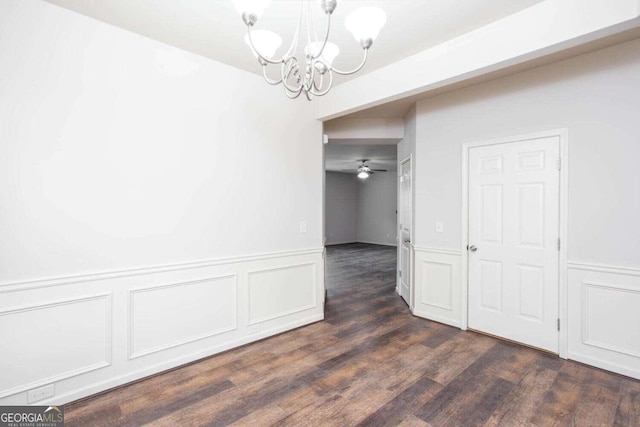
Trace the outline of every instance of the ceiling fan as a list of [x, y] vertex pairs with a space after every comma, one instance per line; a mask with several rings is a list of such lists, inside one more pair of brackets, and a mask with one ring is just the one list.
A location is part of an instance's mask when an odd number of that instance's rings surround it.
[[[366, 163], [370, 159], [360, 159], [356, 161], [361, 162], [356, 171], [358, 178], [362, 180], [366, 180], [370, 175], [376, 172], [387, 172], [387, 170], [381, 169], [373, 169], [369, 167]], [[343, 171], [347, 172], [355, 172], [351, 169], [345, 170]]]

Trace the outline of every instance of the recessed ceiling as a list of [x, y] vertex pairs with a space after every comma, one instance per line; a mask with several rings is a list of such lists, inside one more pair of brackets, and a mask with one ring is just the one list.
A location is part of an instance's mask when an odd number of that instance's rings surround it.
[[[381, 6], [387, 12], [387, 23], [371, 49], [369, 61], [365, 69], [354, 76], [364, 74], [451, 39], [545, 0], [343, 0], [334, 13], [330, 40], [339, 45], [341, 52], [334, 63], [338, 68], [347, 69], [358, 64], [363, 51], [344, 27], [345, 16], [352, 10], [365, 5]], [[50, 2], [113, 25], [224, 63], [259, 74], [261, 70], [243, 40], [245, 28], [230, 0], [46, 0]], [[278, 53], [284, 52], [294, 29], [299, 4], [297, 0], [274, 0], [255, 27], [269, 29], [282, 35], [284, 42]], [[346, 81], [349, 77], [337, 78], [335, 84]], [[318, 29], [324, 18], [318, 14]]]
[[374, 169], [385, 169], [389, 172], [393, 172], [397, 170], [397, 145], [357, 145], [327, 144], [325, 147], [325, 170], [339, 172], [350, 172], [355, 173], [362, 159], [368, 159], [367, 165]]

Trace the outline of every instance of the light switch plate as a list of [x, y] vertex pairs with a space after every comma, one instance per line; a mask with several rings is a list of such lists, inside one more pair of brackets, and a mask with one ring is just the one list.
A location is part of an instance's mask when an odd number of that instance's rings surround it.
[[299, 230], [300, 228], [300, 233], [306, 233], [307, 231], [307, 222], [305, 221], [300, 221]]
[[444, 226], [442, 221], [437, 221], [435, 227], [435, 231], [438, 233], [443, 233], [444, 231]]

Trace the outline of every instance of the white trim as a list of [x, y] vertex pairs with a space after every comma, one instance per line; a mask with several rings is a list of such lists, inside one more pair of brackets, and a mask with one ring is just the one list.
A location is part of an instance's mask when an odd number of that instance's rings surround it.
[[589, 327], [590, 311], [589, 312], [590, 302], [589, 288], [594, 288], [603, 289], [611, 291], [624, 292], [635, 294], [640, 294], [640, 290], [635, 287], [605, 284], [584, 281], [582, 284], [583, 313], [582, 326], [582, 344], [602, 349], [637, 358], [640, 358], [640, 352], [626, 349], [608, 344], [595, 341], [591, 338]]
[[568, 359], [606, 370], [628, 376], [636, 379], [640, 379], [640, 370], [629, 369], [628, 367], [600, 359], [589, 355], [585, 355], [574, 351], [568, 352]]
[[[310, 262], [306, 263], [303, 263], [287, 265], [271, 268], [247, 271], [247, 305], [248, 321], [247, 326], [251, 326], [256, 324], [260, 324], [265, 322], [284, 317], [312, 309], [317, 306], [317, 294], [316, 290], [317, 286], [317, 277], [316, 262]], [[252, 320], [251, 305], [252, 300], [251, 295], [251, 276], [261, 273], [287, 270], [299, 267], [306, 267], [311, 265], [312, 269], [313, 282], [312, 289], [313, 300], [311, 304], [306, 306], [300, 307], [266, 317]]]
[[[128, 323], [127, 327], [128, 331], [128, 351], [127, 355], [129, 360], [145, 356], [162, 351], [229, 332], [237, 330], [238, 326], [238, 278], [237, 274], [225, 275], [183, 282], [142, 287], [128, 290], [128, 297], [127, 301], [128, 307]], [[135, 336], [135, 324], [134, 320], [135, 308], [134, 296], [137, 294], [156, 291], [162, 289], [192, 285], [230, 278], [234, 278], [234, 296], [235, 300], [233, 317], [234, 323], [232, 327], [207, 332], [207, 333], [185, 338], [172, 343], [158, 346], [145, 350], [134, 352]]]
[[[468, 195], [469, 191], [468, 184], [469, 152], [471, 148], [527, 141], [551, 137], [558, 137], [560, 146], [561, 168], [559, 176], [560, 182], [559, 221], [559, 231], [561, 242], [561, 248], [559, 252], [559, 307], [558, 314], [562, 327], [559, 333], [559, 356], [565, 360], [568, 356], [568, 273], [567, 262], [568, 232], [568, 206], [569, 134], [568, 129], [564, 128], [508, 137], [497, 138], [483, 141], [466, 142], [462, 144], [462, 238], [461, 247], [466, 249], [468, 243], [468, 220], [469, 216]], [[462, 288], [462, 322], [461, 329], [466, 330], [468, 325], [468, 250], [462, 250], [461, 274]]]
[[455, 327], [462, 328], [460, 322], [451, 319], [443, 316], [433, 315], [435, 314], [423, 312], [419, 310], [414, 310], [412, 315], [419, 317], [429, 320], [444, 324]]
[[258, 261], [275, 258], [319, 254], [323, 252], [324, 248], [318, 248], [316, 249], [306, 249], [295, 251], [275, 252], [234, 257], [220, 258], [209, 260], [184, 263], [168, 264], [160, 266], [138, 268], [123, 270], [118, 270], [96, 273], [91, 273], [83, 275], [67, 276], [19, 282], [0, 283], [0, 293], [12, 292], [49, 287], [104, 280], [116, 278], [144, 275], [180, 270], [211, 267], [226, 264], [233, 264], [243, 262]]
[[350, 241], [331, 242], [327, 242], [325, 243], [325, 247], [329, 246], [333, 246], [349, 244], [353, 244], [358, 243], [357, 241], [353, 240], [348, 240]]
[[374, 245], [392, 247], [397, 247], [397, 244], [385, 243], [375, 242], [369, 241], [359, 240], [355, 243], [361, 243]]
[[112, 365], [112, 333], [113, 315], [112, 292], [106, 292], [83, 297], [79, 297], [52, 302], [14, 308], [0, 311], [0, 316], [10, 315], [27, 311], [31, 311], [60, 306], [98, 300], [105, 300], [105, 351], [104, 360], [96, 363], [75, 369], [11, 388], [6, 390], [0, 390], [0, 398], [2, 398], [59, 381], [77, 376]]
[[635, 276], [640, 276], [640, 268], [628, 267], [600, 264], [585, 263], [579, 262], [570, 261], [567, 263], [568, 269], [588, 271], [603, 273], [624, 275]]
[[463, 251], [458, 249], [445, 248], [425, 247], [417, 246], [413, 246], [414, 250], [418, 252], [422, 252], [440, 254], [446, 255], [461, 256]]

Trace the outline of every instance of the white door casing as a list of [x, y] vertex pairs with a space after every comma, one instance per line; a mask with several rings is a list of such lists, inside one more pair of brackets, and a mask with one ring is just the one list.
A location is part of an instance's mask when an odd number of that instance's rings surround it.
[[411, 159], [410, 157], [402, 161], [400, 171], [401, 171], [400, 180], [400, 217], [399, 226], [400, 236], [399, 266], [399, 281], [400, 285], [399, 292], [401, 296], [411, 308], [411, 265], [410, 261], [411, 257], [412, 198], [411, 166]]
[[560, 139], [557, 135], [528, 140], [469, 148], [468, 157], [468, 324], [471, 328], [557, 353], [559, 349], [558, 321], [559, 317], [559, 304], [560, 172]]

